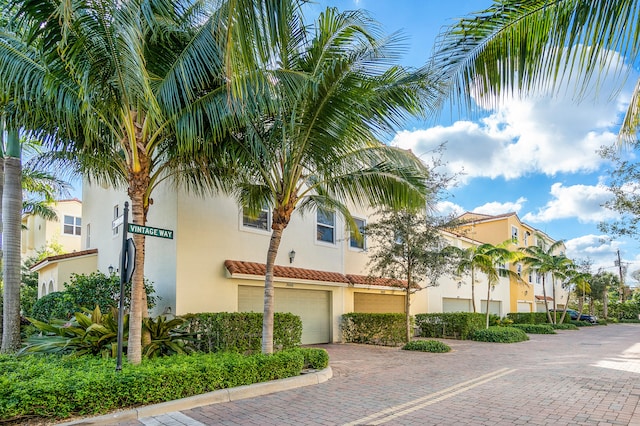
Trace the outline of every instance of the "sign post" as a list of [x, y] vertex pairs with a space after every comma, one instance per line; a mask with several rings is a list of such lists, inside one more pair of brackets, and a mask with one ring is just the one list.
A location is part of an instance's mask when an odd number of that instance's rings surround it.
[[129, 245], [127, 239], [128, 213], [129, 207], [129, 202], [124, 202], [124, 212], [122, 216], [123, 231], [122, 234], [122, 246], [120, 262], [120, 293], [118, 317], [117, 344], [117, 358], [116, 371], [121, 371], [122, 367], [122, 356], [124, 325], [124, 310], [125, 288], [125, 284], [127, 281], [127, 271], [128, 267], [132, 269], [130, 263], [135, 267], [135, 262], [134, 257], [129, 260], [128, 251]]

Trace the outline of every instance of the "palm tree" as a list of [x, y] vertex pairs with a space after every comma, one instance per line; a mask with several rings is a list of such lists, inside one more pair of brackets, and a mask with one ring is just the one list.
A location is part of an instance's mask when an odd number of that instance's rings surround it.
[[[487, 9], [459, 20], [441, 33], [437, 41], [433, 58], [433, 67], [441, 72], [443, 82], [447, 82], [451, 95], [458, 96], [470, 107], [473, 97], [495, 105], [504, 95], [517, 91], [529, 93], [548, 88], [555, 91], [562, 83], [576, 80], [575, 88], [579, 99], [595, 84], [597, 89], [599, 74], [615, 71], [622, 76], [631, 71], [640, 54], [640, 0], [613, 0], [601, 1], [559, 0], [551, 2], [547, 0], [498, 0]], [[636, 141], [640, 123], [640, 78], [636, 83], [619, 135], [620, 139], [630, 143]], [[614, 62], [611, 52], [618, 52], [627, 60]]]
[[571, 268], [567, 270], [566, 277], [566, 285], [569, 287], [567, 303], [565, 305], [562, 316], [560, 320], [560, 323], [564, 322], [569, 303], [569, 299], [571, 294], [571, 287], [572, 285], [578, 299], [578, 312], [582, 313], [586, 295], [591, 292], [590, 284], [589, 282], [592, 277], [591, 273]]
[[[543, 294], [548, 321], [553, 324], [557, 323], [556, 302], [556, 279], [562, 279], [568, 268], [573, 262], [564, 255], [555, 254], [564, 243], [560, 240], [549, 246], [546, 250], [537, 245], [520, 248], [523, 254], [522, 261], [526, 266], [526, 271], [531, 271], [542, 277], [542, 284]], [[552, 319], [548, 304], [545, 281], [548, 274], [552, 280], [552, 293], [554, 315]], [[542, 242], [542, 237], [538, 235], [538, 240]]]
[[504, 264], [515, 261], [519, 259], [519, 253], [509, 250], [508, 245], [511, 244], [511, 239], [498, 245], [494, 245], [487, 243], [470, 247], [463, 250], [453, 248], [459, 257], [457, 272], [459, 274], [471, 274], [471, 283], [473, 312], [476, 313], [475, 296], [475, 290], [476, 272], [483, 273], [487, 278], [486, 324], [487, 329], [489, 327], [491, 288], [498, 284], [501, 274], [505, 274], [514, 278], [519, 279], [518, 275], [503, 266]]
[[[89, 180], [126, 188], [132, 207], [132, 223], [145, 225], [153, 190], [164, 180], [201, 193], [222, 188], [235, 165], [225, 157], [211, 158], [214, 145], [228, 137], [236, 122], [235, 114], [250, 110], [250, 104], [229, 95], [229, 86], [241, 94], [252, 88], [248, 96], [260, 97], [260, 75], [247, 78], [245, 63], [254, 63], [246, 46], [279, 30], [280, 19], [298, 4], [292, 0], [202, 2], [159, 0], [118, 1], [108, 0], [93, 2], [74, 0], [62, 4], [49, 0], [35, 0], [16, 4], [18, 9], [8, 22], [12, 23], [0, 37], [0, 91], [14, 100], [16, 114], [24, 128], [38, 135], [52, 148], [51, 158], [62, 162]], [[144, 284], [145, 237], [135, 233], [136, 254], [132, 288], [128, 357], [130, 362], [139, 363], [141, 359], [142, 318], [146, 313]], [[229, 53], [236, 43], [246, 49]], [[246, 28], [241, 43], [237, 28]]]
[[268, 205], [272, 209], [271, 236], [266, 262], [262, 351], [267, 354], [273, 352], [274, 266], [282, 235], [295, 211], [322, 209], [340, 213], [354, 229], [354, 222], [347, 206], [352, 204], [376, 207], [408, 208], [424, 208], [428, 191], [428, 169], [409, 152], [387, 146], [378, 141], [377, 134], [390, 131], [407, 115], [423, 112], [434, 97], [426, 87], [425, 76], [422, 72], [410, 72], [398, 66], [388, 66], [395, 52], [395, 37], [384, 39], [375, 37], [377, 26], [361, 11], [339, 13], [333, 8], [321, 13], [312, 31], [309, 27], [298, 27], [294, 21], [277, 58], [271, 58], [269, 64], [280, 64], [270, 79], [270, 107], [249, 121], [243, 134], [222, 148], [246, 167], [245, 180], [236, 193], [239, 203], [250, 211], [256, 212]]

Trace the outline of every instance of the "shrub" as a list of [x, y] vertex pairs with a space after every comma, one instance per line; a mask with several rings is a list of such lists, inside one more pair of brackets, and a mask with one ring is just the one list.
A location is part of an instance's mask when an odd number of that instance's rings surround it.
[[592, 324], [591, 323], [587, 321], [583, 321], [571, 320], [570, 323], [578, 327], [585, 327], [592, 326]]
[[176, 329], [186, 321], [183, 318], [177, 317], [171, 320], [167, 321], [165, 316], [160, 316], [155, 319], [151, 318], [143, 318], [142, 323], [143, 329], [149, 332], [151, 341], [142, 350], [142, 355], [148, 358], [180, 354], [188, 354], [195, 351], [193, 341], [188, 334], [183, 331]]
[[568, 323], [565, 323], [561, 324], [549, 324], [553, 329], [558, 330], [579, 330], [579, 328], [574, 324]]
[[507, 318], [511, 319], [514, 324], [542, 324], [547, 323], [547, 316], [546, 312], [517, 312], [515, 313], [508, 313]]
[[[120, 293], [120, 278], [117, 274], [106, 275], [99, 272], [95, 272], [88, 275], [82, 274], [72, 274], [70, 282], [65, 284], [65, 290], [44, 296], [35, 303], [31, 312], [31, 317], [40, 321], [48, 321], [52, 319], [71, 319], [76, 312], [81, 312], [83, 308], [93, 309], [98, 305], [103, 312], [107, 312], [112, 308], [118, 308]], [[148, 309], [155, 307], [156, 300], [152, 284], [145, 279], [145, 290], [147, 294]], [[126, 283], [125, 288], [125, 308], [130, 306], [131, 283]]]
[[496, 326], [483, 329], [475, 330], [471, 336], [471, 340], [486, 342], [509, 343], [519, 342], [529, 340], [529, 338], [525, 332], [517, 328], [511, 327], [494, 327]]
[[449, 346], [442, 342], [434, 340], [417, 340], [406, 343], [402, 348], [404, 350], [421, 351], [426, 352], [439, 353], [443, 353], [451, 351], [451, 349]]
[[304, 369], [313, 369], [320, 370], [326, 368], [329, 364], [329, 356], [327, 351], [323, 349], [313, 348], [296, 348], [296, 350], [302, 353], [304, 357]]
[[232, 353], [183, 355], [145, 360], [139, 365], [124, 364], [121, 372], [115, 372], [115, 360], [96, 357], [61, 357], [53, 355], [19, 357], [0, 355], [0, 419], [16, 423], [34, 422], [34, 418], [61, 419], [75, 415], [91, 415], [102, 414], [118, 409], [168, 401], [224, 388], [300, 375], [306, 359], [325, 359], [323, 354], [311, 354], [323, 350], [310, 348], [300, 349], [296, 348], [267, 356], [262, 354], [247, 356]]
[[467, 313], [460, 312], [456, 313], [416, 314], [416, 324], [419, 328], [421, 337], [466, 339], [475, 330], [485, 328], [486, 314], [478, 313]]
[[390, 346], [396, 346], [406, 341], [406, 318], [405, 314], [397, 313], [348, 313], [342, 315], [341, 325], [343, 341], [350, 343], [359, 343]]
[[526, 333], [533, 334], [556, 334], [553, 327], [548, 324], [515, 324], [511, 326], [521, 330]]
[[[619, 322], [619, 323], [640, 323], [640, 320], [638, 319], [621, 319]], [[598, 320], [598, 323], [600, 323], [600, 320]], [[612, 321], [617, 323], [618, 321]]]
[[[263, 313], [243, 312], [233, 313], [221, 312], [219, 313], [201, 313], [184, 315], [185, 322], [181, 329], [195, 338], [194, 345], [196, 350], [207, 353], [224, 351], [244, 353], [259, 352], [261, 348], [262, 326]], [[280, 313], [276, 312], [274, 316], [274, 327], [273, 334], [275, 350], [284, 350], [299, 346], [301, 342], [302, 330], [301, 318], [290, 313]]]

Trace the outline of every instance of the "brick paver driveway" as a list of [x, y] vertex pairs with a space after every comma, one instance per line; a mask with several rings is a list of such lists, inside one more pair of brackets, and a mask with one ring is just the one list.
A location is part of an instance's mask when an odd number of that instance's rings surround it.
[[515, 344], [495, 344], [464, 341], [446, 341], [454, 350], [449, 354], [418, 353], [389, 348], [347, 344], [324, 346], [330, 354], [334, 378], [322, 384], [234, 402], [213, 405], [143, 420], [136, 424], [165, 425], [362, 425], [386, 424], [396, 425], [640, 425], [640, 325], [623, 324], [583, 328], [579, 331], [561, 331], [556, 335], [530, 335], [531, 341]]

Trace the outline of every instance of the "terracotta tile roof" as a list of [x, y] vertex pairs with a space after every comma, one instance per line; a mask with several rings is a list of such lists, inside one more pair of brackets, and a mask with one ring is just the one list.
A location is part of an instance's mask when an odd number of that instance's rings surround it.
[[30, 269], [32, 270], [42, 263], [48, 262], [52, 262], [60, 260], [68, 259], [76, 257], [79, 257], [92, 254], [97, 254], [99, 249], [88, 249], [85, 250], [68, 253], [52, 256], [50, 256], [40, 261], [33, 265]]
[[[537, 295], [535, 296], [536, 300], [540, 300], [544, 301], [545, 300], [545, 296], [541, 295]], [[546, 296], [546, 300], [549, 301], [553, 301], [553, 298], [549, 296]]]
[[[365, 285], [389, 287], [403, 287], [405, 282], [398, 280], [357, 275], [350, 274], [346, 275], [340, 273], [276, 265], [274, 269], [274, 277], [305, 280], [342, 283], [353, 285]], [[224, 261], [225, 267], [231, 275], [238, 274], [265, 276], [266, 267], [263, 263], [229, 260]]]
[[[292, 267], [282, 266], [275, 265], [274, 270], [274, 276], [281, 278], [289, 278], [328, 282], [349, 283], [346, 277], [342, 274], [338, 273]], [[262, 263], [230, 260], [226, 260], [224, 264], [227, 270], [232, 274], [242, 274], [264, 276], [266, 272], [266, 265]]]

